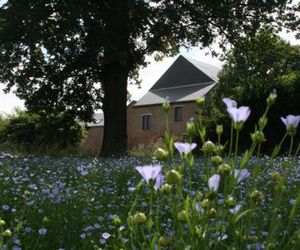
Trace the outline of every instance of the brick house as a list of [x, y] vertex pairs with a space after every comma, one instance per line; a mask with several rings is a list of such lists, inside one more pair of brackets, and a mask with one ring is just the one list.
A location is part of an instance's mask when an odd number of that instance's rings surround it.
[[[129, 149], [138, 148], [140, 149], [162, 137], [165, 130], [164, 121], [164, 115], [161, 106], [167, 97], [171, 105], [169, 116], [170, 130], [175, 135], [182, 135], [185, 131], [187, 121], [196, 116], [196, 110], [195, 99], [198, 97], [206, 97], [211, 90], [213, 89], [217, 82], [217, 75], [220, 69], [211, 65], [185, 57], [180, 55], [175, 61], [144, 96], [140, 100], [131, 102], [128, 106], [127, 113], [127, 125], [128, 145]], [[99, 152], [102, 140], [104, 120], [102, 115], [98, 113], [94, 123], [88, 124], [88, 136], [84, 148], [93, 151]]]

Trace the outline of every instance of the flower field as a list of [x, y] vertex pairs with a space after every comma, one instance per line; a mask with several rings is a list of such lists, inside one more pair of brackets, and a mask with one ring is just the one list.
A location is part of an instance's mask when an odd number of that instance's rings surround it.
[[[216, 125], [217, 143], [206, 139], [206, 129], [201, 120], [201, 106], [204, 100], [197, 99], [196, 103], [200, 107], [198, 123], [187, 122], [187, 142], [175, 142], [170, 132], [166, 115], [166, 122], [165, 145], [155, 151], [152, 158], [136, 158], [132, 157], [87, 159], [71, 157], [57, 158], [50, 157], [18, 156], [0, 153], [0, 249], [99, 249], [145, 250], [150, 249], [176, 249], [180, 250], [221, 249], [235, 250], [240, 249], [300, 249], [300, 171], [299, 142], [294, 146], [294, 140], [300, 120], [300, 116], [289, 115], [281, 119], [286, 128], [286, 132], [280, 143], [275, 146], [271, 156], [261, 156], [260, 147], [266, 140], [263, 132], [268, 120], [266, 115], [276, 99], [276, 94], [272, 93], [267, 100], [267, 107], [251, 136], [252, 145], [242, 153], [239, 149], [239, 134], [251, 112], [250, 108], [242, 106], [238, 108], [236, 102], [228, 98], [223, 99], [232, 121], [229, 146], [222, 142], [223, 125]], [[288, 138], [290, 142], [287, 157], [280, 157], [283, 141]], [[166, 101], [163, 105], [163, 110], [167, 115], [171, 105]], [[198, 144], [192, 141], [196, 134], [201, 140]]]
[[[150, 200], [151, 191], [145, 181], [140, 182], [141, 177], [135, 167], [152, 163], [154, 167], [157, 162], [151, 159], [147, 161], [135, 158], [105, 159], [91, 159], [36, 157], [18, 157], [6, 154], [0, 154], [1, 224], [1, 249], [133, 249], [151, 249], [152, 238], [160, 239], [160, 244], [153, 248], [170, 249], [194, 249], [191, 245], [217, 249], [282, 249], [287, 245], [291, 249], [299, 249], [300, 237], [299, 225], [300, 219], [296, 204], [297, 195], [300, 187], [299, 159], [290, 161], [284, 158], [273, 160], [265, 158], [258, 163], [253, 159], [253, 168], [249, 167], [251, 175], [238, 183], [230, 195], [233, 199], [226, 199], [223, 192], [211, 192], [205, 172], [214, 167], [203, 159], [195, 161], [192, 170], [190, 188], [189, 181], [183, 182], [183, 189], [169, 190], [162, 185]], [[186, 220], [186, 214], [179, 212], [187, 210], [186, 202], [187, 193], [193, 207], [189, 207], [192, 221]], [[260, 166], [260, 175], [253, 179], [254, 166]], [[255, 189], [262, 193], [262, 197], [256, 196], [257, 202], [251, 195]], [[136, 210], [147, 217], [144, 225], [142, 215], [140, 224]], [[134, 216], [135, 226], [127, 219], [130, 211]], [[151, 203], [155, 202], [153, 211], [148, 211]], [[205, 202], [211, 203], [210, 208], [206, 208]], [[180, 215], [175, 217], [171, 214], [176, 212]], [[154, 218], [149, 226], [150, 216]], [[189, 229], [191, 223], [195, 229]], [[177, 199], [175, 204], [173, 199]]]

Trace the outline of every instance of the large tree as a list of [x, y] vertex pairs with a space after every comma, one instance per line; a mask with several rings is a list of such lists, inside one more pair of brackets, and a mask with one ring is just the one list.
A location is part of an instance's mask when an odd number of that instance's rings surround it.
[[216, 1], [204, 0], [98, 0], [9, 0], [0, 8], [0, 80], [6, 84], [8, 90], [15, 85], [17, 95], [22, 99], [29, 110], [44, 110], [50, 113], [54, 111], [66, 111], [72, 116], [86, 120], [90, 119], [94, 109], [101, 107], [104, 112], [105, 122], [103, 148], [103, 155], [122, 152], [127, 148], [126, 107], [128, 78], [134, 79], [139, 68], [145, 65], [145, 56], [157, 53], [161, 56], [177, 54], [181, 46], [208, 46], [219, 37], [232, 43], [241, 36], [254, 34], [256, 29], [263, 24], [274, 22], [274, 17], [292, 21], [296, 20], [294, 14], [285, 15], [289, 0], [260, 1], [256, 0], [222, 0]]

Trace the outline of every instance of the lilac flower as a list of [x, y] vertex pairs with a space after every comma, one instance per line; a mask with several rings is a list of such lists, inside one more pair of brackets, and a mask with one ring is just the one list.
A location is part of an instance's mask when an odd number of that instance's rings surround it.
[[8, 211], [10, 208], [10, 206], [6, 204], [2, 206], [2, 207], [4, 211]]
[[237, 214], [241, 207], [241, 205], [239, 204], [237, 205], [233, 208], [228, 210], [231, 212], [231, 213], [235, 215], [236, 214]]
[[237, 102], [236, 101], [229, 98], [224, 98], [222, 99], [226, 106], [227, 106], [227, 110], [234, 107], [236, 108], [237, 106]]
[[43, 236], [46, 235], [47, 231], [48, 230], [44, 228], [40, 228], [42, 229], [39, 229], [39, 234]]
[[27, 233], [31, 233], [32, 232], [32, 228], [30, 227], [25, 227], [25, 232]]
[[135, 168], [142, 176], [146, 181], [148, 183], [150, 179], [155, 180], [156, 178], [160, 173], [162, 166], [158, 164], [159, 165], [151, 165], [139, 166]]
[[195, 143], [183, 143], [175, 142], [174, 145], [181, 155], [182, 154], [187, 154], [191, 152], [195, 147], [196, 149], [197, 144]]
[[235, 169], [234, 176], [235, 174], [235, 178], [237, 178], [238, 183], [239, 183], [245, 179], [249, 178], [250, 176], [250, 171], [249, 173], [248, 169], [244, 169], [240, 170]]
[[294, 127], [296, 129], [298, 127], [300, 120], [300, 115], [296, 116], [292, 115], [289, 115], [285, 118], [281, 117], [282, 122], [285, 124], [286, 128], [288, 128], [290, 126]]
[[106, 232], [102, 234], [102, 238], [106, 240], [109, 238], [110, 238], [111, 235], [108, 233]]
[[227, 110], [232, 120], [236, 123], [241, 122], [245, 122], [248, 118], [251, 112], [250, 108], [246, 106], [242, 106], [238, 108], [234, 107], [230, 108]]
[[217, 191], [219, 187], [220, 179], [220, 175], [216, 174], [215, 174], [209, 178], [208, 183], [209, 188], [213, 191]]
[[157, 190], [164, 184], [164, 176], [160, 174], [156, 177], [155, 182], [154, 189]]

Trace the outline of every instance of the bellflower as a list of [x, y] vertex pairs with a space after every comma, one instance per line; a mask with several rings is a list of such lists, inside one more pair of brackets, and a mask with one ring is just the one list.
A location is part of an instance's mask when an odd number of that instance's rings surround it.
[[242, 106], [238, 108], [234, 107], [232, 107], [227, 110], [231, 118], [235, 123], [244, 122], [247, 120], [251, 112], [250, 108], [246, 106]]
[[294, 127], [296, 129], [298, 127], [300, 120], [300, 116], [289, 115], [285, 118], [281, 117], [282, 122], [285, 124], [286, 128], [288, 128], [290, 126]]
[[216, 174], [215, 174], [209, 178], [208, 183], [209, 188], [213, 191], [214, 191], [214, 192], [218, 190], [220, 181], [220, 175]]
[[[135, 168], [142, 176], [147, 183], [149, 183], [149, 180], [151, 179], [156, 182], [155, 183], [156, 187], [160, 186], [161, 182], [163, 182], [163, 178], [160, 174], [162, 167], [162, 166], [158, 164], [156, 165], [151, 165], [139, 166]], [[158, 180], [155, 179], [159, 178], [158, 179]], [[157, 185], [156, 183], [157, 181]]]
[[240, 170], [235, 169], [234, 175], [238, 182], [239, 183], [244, 180], [250, 177], [250, 171], [249, 173], [248, 169], [244, 169]]
[[195, 147], [196, 149], [197, 144], [195, 143], [183, 143], [175, 142], [174, 145], [181, 155], [182, 154], [187, 154], [191, 152]]
[[227, 110], [234, 107], [236, 108], [237, 106], [237, 102], [236, 101], [229, 98], [224, 98], [222, 99], [226, 106], [227, 106]]

